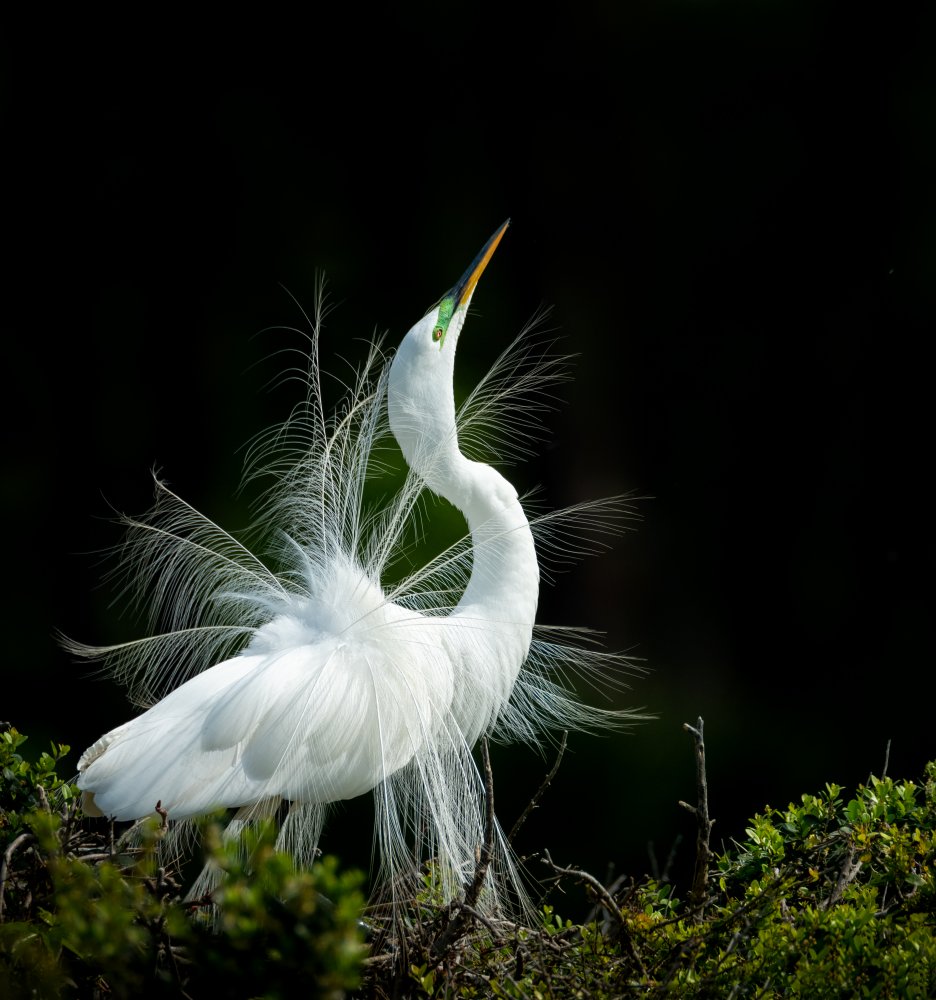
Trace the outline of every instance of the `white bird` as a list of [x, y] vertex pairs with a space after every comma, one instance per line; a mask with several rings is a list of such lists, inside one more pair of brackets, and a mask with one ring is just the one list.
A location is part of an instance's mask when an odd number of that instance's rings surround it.
[[[105, 660], [147, 711], [99, 739], [78, 761], [86, 811], [128, 821], [145, 817], [161, 802], [173, 821], [193, 818], [225, 807], [238, 809], [227, 830], [234, 837], [247, 822], [285, 811], [278, 842], [304, 865], [313, 859], [328, 804], [374, 791], [382, 884], [394, 884], [421, 860], [432, 860], [445, 897], [454, 899], [470, 875], [484, 832], [484, 789], [471, 750], [482, 735], [535, 743], [548, 729], [601, 728], [635, 719], [637, 714], [586, 706], [564, 684], [567, 670], [607, 678], [625, 660], [595, 650], [578, 630], [543, 630], [534, 625], [541, 579], [533, 531], [542, 550], [570, 525], [605, 526], [625, 509], [617, 500], [529, 520], [514, 487], [492, 466], [469, 458], [461, 451], [505, 414], [515, 439], [527, 434], [531, 407], [514, 400], [557, 375], [563, 359], [532, 360], [520, 337], [457, 413], [452, 382], [456, 347], [476, 285], [510, 221], [498, 228], [456, 286], [409, 330], [388, 367], [376, 345], [339, 413], [326, 420], [319, 388], [318, 349], [321, 311], [313, 322], [305, 402], [284, 426], [254, 443], [255, 467], [274, 476], [260, 516], [277, 540], [278, 572], [157, 480], [155, 508], [145, 518], [131, 521], [123, 569], [140, 599], [152, 603], [154, 635], [110, 648], [70, 644], [74, 651]], [[393, 585], [384, 583], [418, 532], [416, 505], [426, 488], [462, 511], [469, 531], [462, 541]], [[382, 472], [390, 430], [411, 470], [397, 496], [370, 508], [365, 500], [365, 482]], [[502, 889], [516, 890], [514, 868], [500, 834], [497, 860], [480, 906], [493, 910]]]

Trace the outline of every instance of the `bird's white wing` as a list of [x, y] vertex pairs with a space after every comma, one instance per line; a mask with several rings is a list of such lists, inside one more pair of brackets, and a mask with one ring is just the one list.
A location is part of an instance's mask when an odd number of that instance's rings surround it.
[[[79, 785], [101, 813], [128, 820], [152, 813], [158, 801], [178, 820], [228, 806], [241, 807], [274, 798], [310, 803], [335, 801], [363, 794], [407, 764], [432, 738], [449, 711], [453, 687], [453, 666], [436, 634], [439, 624], [400, 609], [395, 621], [358, 635], [333, 636], [265, 653], [246, 652], [195, 676], [142, 715], [107, 734], [81, 757]], [[425, 671], [427, 660], [433, 659], [435, 670]]]

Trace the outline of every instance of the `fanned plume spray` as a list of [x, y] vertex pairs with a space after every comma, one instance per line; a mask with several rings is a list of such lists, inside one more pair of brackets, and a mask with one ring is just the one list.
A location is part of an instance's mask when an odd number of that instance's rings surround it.
[[[88, 808], [126, 821], [151, 814], [159, 799], [176, 823], [225, 807], [236, 809], [227, 834], [236, 837], [246, 824], [274, 814], [283, 817], [278, 843], [304, 865], [313, 859], [329, 803], [374, 791], [380, 884], [394, 893], [429, 859], [445, 898], [455, 899], [472, 873], [485, 826], [484, 787], [471, 751], [480, 737], [536, 743], [552, 729], [598, 730], [625, 724], [637, 714], [593, 707], [578, 700], [570, 685], [577, 675], [600, 687], [617, 684], [628, 660], [596, 650], [587, 631], [534, 626], [541, 561], [555, 551], [561, 562], [576, 551], [571, 538], [619, 529], [631, 510], [621, 497], [528, 518], [513, 488], [496, 470], [464, 453], [491, 458], [501, 437], [514, 452], [531, 450], [551, 384], [566, 377], [567, 359], [546, 354], [530, 329], [508, 347], [456, 414], [452, 384], [455, 349], [475, 284], [505, 228], [505, 223], [451, 292], [410, 330], [390, 364], [376, 343], [334, 415], [323, 410], [318, 354], [324, 295], [310, 324], [304, 399], [284, 425], [259, 436], [249, 449], [249, 476], [269, 483], [258, 509], [262, 558], [155, 479], [155, 507], [142, 519], [128, 519], [120, 571], [133, 598], [150, 609], [151, 635], [133, 642], [99, 648], [69, 643], [74, 653], [101, 660], [146, 712], [102, 737], [80, 758], [80, 781]], [[461, 508], [470, 528], [463, 538], [416, 571], [403, 571], [420, 527], [427, 488]], [[508, 849], [498, 831], [495, 859], [478, 905], [492, 912], [504, 897], [522, 893]], [[369, 488], [400, 455], [396, 438], [410, 471], [394, 495], [369, 504]], [[195, 891], [211, 887], [209, 871]]]

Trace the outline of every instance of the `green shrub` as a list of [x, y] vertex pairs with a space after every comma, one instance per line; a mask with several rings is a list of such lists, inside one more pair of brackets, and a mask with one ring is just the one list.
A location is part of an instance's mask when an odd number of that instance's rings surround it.
[[430, 868], [420, 897], [390, 916], [376, 909], [367, 917], [375, 931], [369, 957], [363, 940], [361, 878], [326, 858], [308, 871], [297, 871], [289, 858], [274, 850], [271, 828], [256, 829], [242, 845], [226, 844], [215, 824], [203, 830], [209, 855], [222, 874], [210, 909], [181, 901], [178, 871], [160, 864], [161, 823], [144, 824], [132, 849], [114, 840], [107, 824], [81, 820], [77, 791], [55, 774], [66, 747], [54, 747], [31, 764], [19, 754], [24, 737], [10, 728], [0, 734], [0, 997], [24, 997], [341, 997], [350, 994], [374, 997], [711, 997], [908, 998], [936, 996], [936, 762], [927, 766], [922, 783], [873, 777], [848, 797], [834, 784], [783, 809], [766, 808], [709, 868], [705, 899], [684, 902], [670, 884], [639, 878], [606, 887], [586, 873], [548, 863], [546, 881], [583, 883], [596, 901], [592, 918], [581, 925], [562, 918], [548, 901], [526, 926], [442, 905]]
[[26, 738], [11, 728], [0, 734], [0, 804], [0, 857], [4, 858], [0, 891], [0, 995], [5, 998], [36, 997], [286, 997], [298, 994], [337, 999], [359, 983], [364, 947], [359, 918], [363, 905], [359, 873], [339, 873], [334, 859], [325, 858], [309, 871], [296, 871], [289, 858], [273, 850], [273, 830], [267, 826], [252, 833], [245, 845], [225, 844], [215, 826], [206, 828], [211, 860], [223, 872], [215, 897], [217, 911], [186, 905], [180, 898], [178, 873], [158, 863], [161, 824], [156, 820], [143, 824], [132, 848], [113, 843], [109, 833], [80, 822], [77, 790], [55, 777], [54, 765], [69, 749], [60, 746], [31, 766], [17, 751]]

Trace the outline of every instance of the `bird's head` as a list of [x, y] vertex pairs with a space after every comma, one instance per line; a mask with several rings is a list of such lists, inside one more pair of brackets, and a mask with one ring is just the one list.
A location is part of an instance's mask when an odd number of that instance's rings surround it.
[[454, 361], [457, 343], [475, 287], [509, 224], [508, 219], [490, 238], [456, 285], [420, 320], [407, 333], [396, 353], [390, 370], [388, 390], [388, 406], [391, 428], [410, 466], [424, 475], [432, 486], [430, 471], [446, 456], [458, 452], [453, 385]]

